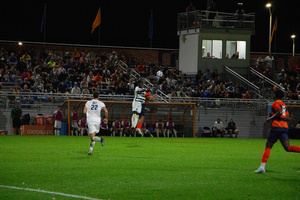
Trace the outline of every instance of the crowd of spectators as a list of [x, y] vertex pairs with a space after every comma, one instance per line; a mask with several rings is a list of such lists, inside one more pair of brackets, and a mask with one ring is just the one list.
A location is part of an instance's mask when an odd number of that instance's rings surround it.
[[34, 49], [30, 50], [18, 55], [13, 52], [8, 52], [3, 48], [0, 49], [0, 68], [1, 72], [0, 77], [0, 82], [15, 82], [17, 86], [12, 89], [15, 92], [22, 92], [25, 90], [30, 90], [31, 92], [46, 93], [69, 93], [77, 95], [82, 94], [89, 94], [98, 89], [101, 94], [118, 94], [122, 95], [129, 94], [133, 94], [134, 85], [129, 76], [124, 68], [120, 66], [118, 60], [122, 60], [126, 63], [129, 62], [132, 67], [134, 58], [128, 58], [128, 62], [123, 55], [118, 58], [118, 57], [114, 51], [109, 54], [104, 52], [97, 56], [96, 61], [91, 61], [89, 52], [80, 52], [75, 48], [73, 52], [66, 52], [62, 60], [54, 60], [50, 53], [42, 52], [38, 55]]
[[[288, 67], [281, 69], [279, 73], [274, 75], [270, 72], [272, 72], [273, 63], [274, 61], [274, 57], [270, 53], [266, 58], [262, 59], [262, 57], [257, 58], [257, 63], [255, 67], [256, 70], [268, 78], [275, 81], [277, 83], [286, 90], [286, 100], [296, 100], [300, 99], [299, 94], [300, 96], [300, 83], [298, 74], [296, 68], [289, 65]], [[251, 73], [251, 77], [250, 77], [252, 82], [263, 90], [263, 94], [271, 94], [271, 96], [275, 96], [273, 94], [274, 90], [278, 89], [278, 86], [273, 87], [273, 86], [269, 84], [269, 85], [262, 79], [253, 73]]]
[[[68, 93], [82, 97], [87, 94], [90, 94], [97, 90], [102, 94], [111, 95], [133, 95], [135, 86], [136, 79], [130, 77], [130, 69], [132, 68], [142, 77], [147, 79], [161, 91], [170, 97], [180, 97], [185, 99], [202, 97], [207, 98], [236, 98], [240, 99], [244, 98], [244, 94], [248, 94], [247, 99], [251, 98], [244, 87], [238, 84], [235, 84], [226, 77], [221, 76], [216, 69], [212, 74], [208, 68], [205, 73], [199, 71], [193, 80], [174, 67], [163, 66], [156, 64], [154, 60], [146, 65], [143, 59], [137, 62], [135, 58], [131, 57], [127, 58], [123, 55], [119, 56], [113, 50], [109, 55], [105, 52], [99, 54], [93, 62], [89, 52], [80, 52], [75, 48], [73, 52], [66, 52], [62, 60], [54, 60], [51, 54], [43, 51], [39, 54], [33, 49], [17, 55], [12, 52], [8, 52], [1, 47], [0, 54], [0, 65], [1, 71], [0, 82], [14, 82], [17, 84], [9, 90], [17, 97], [19, 92], [33, 92], [37, 93], [60, 94]], [[30, 95], [22, 95], [23, 103], [32, 103], [33, 99]], [[43, 100], [52, 100], [51, 96], [49, 98]], [[10, 98], [12, 103], [14, 98]], [[122, 64], [124, 62], [127, 66]]]

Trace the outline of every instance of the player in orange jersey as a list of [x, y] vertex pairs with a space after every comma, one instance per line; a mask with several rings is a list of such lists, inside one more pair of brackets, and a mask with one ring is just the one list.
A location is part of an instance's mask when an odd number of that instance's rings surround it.
[[287, 122], [289, 119], [289, 112], [287, 111], [287, 107], [281, 100], [284, 96], [284, 92], [281, 90], [277, 89], [275, 92], [275, 97], [276, 101], [272, 104], [272, 111], [271, 116], [267, 119], [268, 123], [272, 121], [272, 126], [269, 132], [265, 149], [262, 157], [262, 161], [260, 167], [254, 172], [259, 173], [265, 173], [265, 166], [270, 154], [270, 151], [273, 146], [277, 141], [278, 139], [280, 140], [282, 145], [287, 152], [295, 152], [300, 153], [300, 147], [296, 146], [290, 146], [288, 135], [288, 126]]

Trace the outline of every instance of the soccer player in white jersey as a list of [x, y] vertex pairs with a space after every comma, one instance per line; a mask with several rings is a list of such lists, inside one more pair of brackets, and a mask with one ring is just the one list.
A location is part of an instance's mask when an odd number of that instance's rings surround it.
[[[138, 82], [138, 86], [136, 87], [135, 88], [135, 93], [134, 91], [135, 96], [133, 101], [132, 104], [132, 113], [133, 111], [132, 120], [132, 126], [133, 132], [138, 122], [140, 113], [142, 112], [142, 103], [143, 105], [146, 99], [145, 94], [145, 89], [143, 87], [143, 83], [140, 79]], [[141, 132], [138, 133], [141, 134]]]
[[103, 120], [107, 121], [108, 117], [108, 112], [106, 108], [104, 103], [98, 100], [99, 96], [99, 91], [98, 93], [97, 91], [93, 93], [93, 99], [87, 102], [85, 105], [83, 113], [86, 113], [87, 117], [88, 128], [88, 132], [91, 140], [90, 145], [90, 150], [88, 154], [89, 155], [91, 155], [95, 144], [95, 141], [100, 141], [102, 145], [103, 147], [104, 145], [104, 138], [100, 138], [94, 135], [100, 131], [101, 117], [101, 110], [103, 109], [105, 112], [105, 119]]

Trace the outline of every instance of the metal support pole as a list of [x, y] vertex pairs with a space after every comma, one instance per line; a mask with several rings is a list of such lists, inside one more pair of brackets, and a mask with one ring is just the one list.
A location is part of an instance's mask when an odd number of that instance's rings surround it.
[[293, 56], [294, 58], [295, 50], [295, 38], [293, 38]]
[[272, 14], [271, 7], [269, 7], [270, 18], [269, 31], [269, 53], [271, 53], [271, 41], [270, 43], [271, 37], [272, 23]]

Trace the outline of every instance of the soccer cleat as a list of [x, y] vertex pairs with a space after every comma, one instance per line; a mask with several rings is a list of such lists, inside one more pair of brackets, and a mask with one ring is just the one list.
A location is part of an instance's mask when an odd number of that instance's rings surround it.
[[255, 169], [255, 173], [265, 173], [265, 169], [259, 168], [256, 170]]
[[101, 141], [101, 145], [104, 146], [105, 145], [103, 136], [100, 141]]
[[92, 152], [90, 151], [89, 150], [88, 155], [92, 155]]

